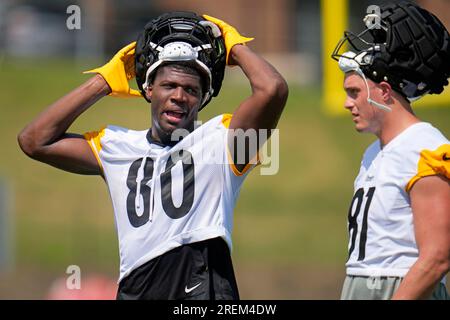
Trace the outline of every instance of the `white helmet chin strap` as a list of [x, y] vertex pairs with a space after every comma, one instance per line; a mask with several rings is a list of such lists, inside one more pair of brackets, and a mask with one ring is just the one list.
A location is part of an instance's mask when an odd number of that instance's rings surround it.
[[383, 104], [377, 102], [370, 98], [370, 89], [366, 77], [362, 71], [360, 65], [358, 61], [362, 61], [362, 58], [368, 53], [363, 51], [362, 55], [356, 55], [353, 51], [348, 51], [343, 54], [339, 59], [339, 68], [345, 73], [353, 71], [359, 74], [363, 79], [365, 83], [368, 95], [367, 98], [368, 103], [382, 110], [387, 111], [392, 111], [391, 108]]

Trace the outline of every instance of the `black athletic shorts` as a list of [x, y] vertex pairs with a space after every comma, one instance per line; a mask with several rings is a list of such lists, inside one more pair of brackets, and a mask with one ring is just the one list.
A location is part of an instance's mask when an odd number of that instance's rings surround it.
[[181, 246], [153, 259], [134, 270], [126, 277], [120, 281], [117, 296], [117, 300], [135, 300], [139, 299], [148, 300], [239, 300], [238, 290], [228, 246], [222, 238], [215, 238]]

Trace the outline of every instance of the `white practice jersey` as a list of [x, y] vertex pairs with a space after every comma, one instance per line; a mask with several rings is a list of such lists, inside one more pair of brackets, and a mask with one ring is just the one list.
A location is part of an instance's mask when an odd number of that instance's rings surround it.
[[416, 181], [422, 177], [439, 174], [450, 178], [450, 143], [438, 130], [428, 123], [421, 122], [410, 126], [381, 149], [379, 139], [370, 145], [364, 155], [359, 173], [354, 184], [354, 194], [348, 214], [349, 244], [349, 258], [346, 264], [348, 275], [361, 276], [387, 276], [404, 277], [418, 257], [418, 250], [415, 238], [411, 205], [408, 192]]
[[152, 141], [148, 130], [136, 131], [114, 126], [109, 126], [98, 132], [88, 132], [85, 136], [100, 164], [109, 189], [115, 215], [116, 227], [118, 231], [120, 258], [120, 281], [132, 271], [146, 262], [166, 252], [182, 245], [221, 236], [232, 250], [231, 236], [233, 223], [233, 211], [243, 181], [251, 166], [247, 166], [241, 174], [230, 162], [227, 144], [227, 129], [232, 115], [226, 114], [215, 117], [193, 131], [173, 147], [163, 146]]

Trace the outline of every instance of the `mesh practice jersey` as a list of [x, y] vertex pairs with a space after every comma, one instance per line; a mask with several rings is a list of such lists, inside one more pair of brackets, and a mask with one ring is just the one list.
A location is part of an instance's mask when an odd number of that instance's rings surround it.
[[370, 145], [364, 154], [360, 170], [354, 184], [354, 195], [350, 205], [348, 216], [349, 242], [349, 256], [346, 266], [348, 275], [361, 276], [387, 276], [404, 277], [418, 257], [418, 250], [414, 233], [413, 218], [410, 199], [408, 192], [416, 181], [422, 177], [439, 174], [450, 178], [450, 143], [438, 130], [428, 123], [421, 122], [410, 126], [381, 149], [379, 139]]
[[85, 136], [99, 162], [109, 190], [113, 206], [119, 242], [120, 262], [120, 274], [119, 281], [128, 275], [131, 271], [152, 259], [179, 246], [221, 236], [232, 250], [231, 236], [233, 221], [233, 211], [243, 181], [252, 166], [247, 166], [241, 174], [230, 164], [227, 143], [227, 129], [232, 115], [226, 114], [213, 118], [187, 135], [173, 147], [161, 145], [151, 141], [150, 130], [136, 131], [114, 126], [109, 126], [98, 132], [85, 133]]

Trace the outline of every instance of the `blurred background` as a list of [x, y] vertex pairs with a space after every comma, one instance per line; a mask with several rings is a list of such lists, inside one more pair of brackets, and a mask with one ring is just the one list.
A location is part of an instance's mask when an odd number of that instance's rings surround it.
[[[343, 93], [329, 96], [331, 91], [341, 90], [342, 74], [326, 69], [331, 52], [346, 26], [355, 31], [363, 29], [362, 19], [369, 4], [379, 5], [387, 1], [325, 0], [229, 0], [220, 2], [203, 0], [99, 0], [95, 1], [1, 0], [0, 6], [0, 132], [2, 147], [0, 159], [0, 299], [114, 299], [119, 269], [118, 247], [112, 208], [106, 186], [100, 178], [69, 174], [29, 159], [21, 151], [15, 139], [19, 131], [48, 105], [89, 78], [81, 72], [106, 63], [119, 48], [134, 40], [147, 22], [161, 13], [174, 10], [188, 10], [215, 16], [230, 23], [245, 35], [256, 37], [249, 45], [278, 68], [290, 84], [290, 96], [280, 123], [280, 169], [276, 175], [262, 177], [256, 169], [244, 183], [235, 213], [233, 258], [242, 299], [339, 299], [347, 255], [347, 213], [353, 191], [353, 180], [357, 173], [363, 150], [375, 137], [355, 133], [351, 119], [342, 111]], [[143, 130], [150, 125], [149, 105], [142, 99], [115, 99], [108, 96], [83, 114], [71, 128], [71, 132], [84, 133], [111, 124]], [[219, 113], [231, 112], [250, 92], [248, 83], [238, 68], [228, 68], [220, 96], [214, 99], [199, 116], [204, 121]], [[448, 88], [438, 102], [425, 97], [416, 110], [419, 117], [432, 123], [449, 138], [450, 94]], [[450, 28], [450, 0], [422, 0], [417, 2], [431, 11]], [[81, 290], [68, 290], [66, 284], [79, 274]], [[330, 44], [330, 34], [339, 36]]]

